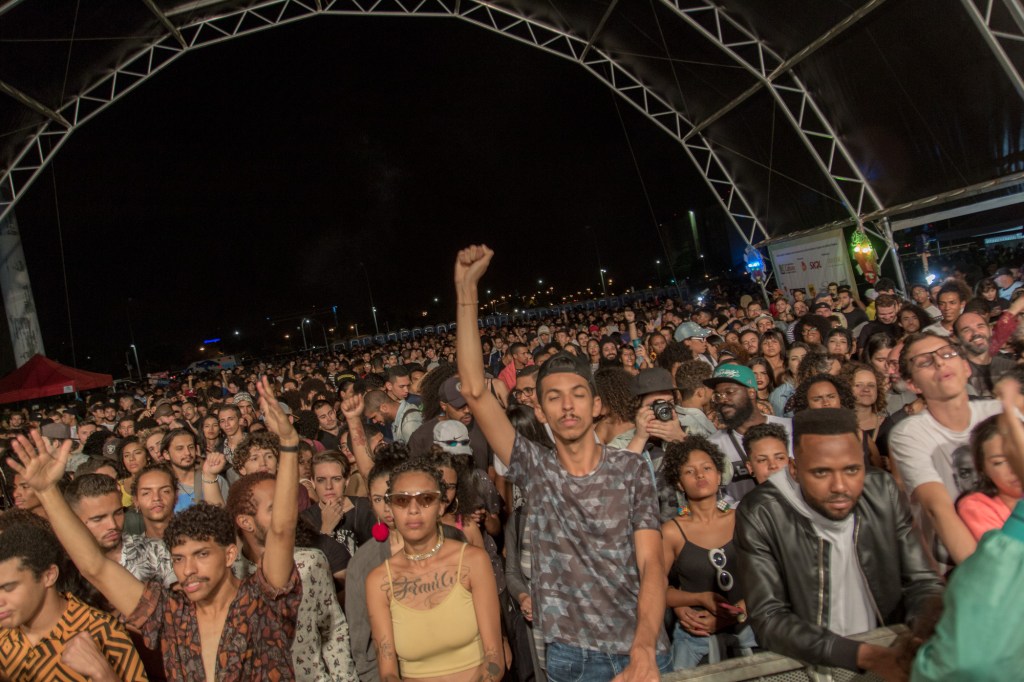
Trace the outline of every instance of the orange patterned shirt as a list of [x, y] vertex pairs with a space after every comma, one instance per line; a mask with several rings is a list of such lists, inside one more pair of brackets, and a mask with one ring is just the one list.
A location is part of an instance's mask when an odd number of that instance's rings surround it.
[[[291, 651], [302, 594], [302, 584], [294, 564], [289, 585], [280, 590], [268, 583], [260, 566], [257, 572], [241, 581], [238, 591], [229, 609], [217, 653], [216, 675], [218, 682], [289, 682], [294, 679]], [[127, 623], [141, 632], [147, 647], [154, 648], [160, 643], [167, 680], [174, 682], [194, 682], [206, 679], [195, 604], [182, 593], [168, 589], [158, 581], [149, 581], [137, 607], [126, 619]]]
[[68, 640], [82, 632], [88, 632], [119, 678], [125, 682], [144, 681], [148, 680], [139, 656], [123, 626], [111, 615], [90, 607], [69, 593], [66, 608], [60, 620], [50, 633], [33, 647], [18, 628], [10, 629], [0, 628], [0, 675], [14, 682], [58, 681], [63, 682], [86, 682], [87, 679], [61, 663], [61, 656]]

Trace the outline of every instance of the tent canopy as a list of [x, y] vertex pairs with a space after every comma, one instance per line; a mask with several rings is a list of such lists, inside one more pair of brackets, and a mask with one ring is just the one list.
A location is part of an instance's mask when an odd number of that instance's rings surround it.
[[184, 52], [289, 22], [325, 15], [384, 15], [445, 17], [469, 22], [574, 61], [617, 92], [683, 145], [738, 229], [753, 243], [838, 221], [886, 216], [937, 195], [963, 196], [962, 190], [1020, 185], [1024, 178], [1024, 16], [1018, 0], [543, 0], [156, 0], [54, 4], [30, 0], [0, 0], [0, 216], [14, 205], [72, 130]]
[[0, 404], [35, 399], [57, 395], [70, 394], [80, 391], [111, 386], [113, 382], [111, 375], [86, 371], [66, 366], [37, 354], [20, 367], [0, 380]]

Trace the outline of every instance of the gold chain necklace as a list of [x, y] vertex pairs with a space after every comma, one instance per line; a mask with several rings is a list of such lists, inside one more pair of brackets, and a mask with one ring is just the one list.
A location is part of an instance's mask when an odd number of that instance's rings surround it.
[[444, 542], [444, 536], [443, 532], [439, 532], [439, 539], [433, 548], [423, 553], [414, 555], [410, 554], [403, 549], [403, 552], [410, 561], [418, 562], [432, 557], [438, 553]]

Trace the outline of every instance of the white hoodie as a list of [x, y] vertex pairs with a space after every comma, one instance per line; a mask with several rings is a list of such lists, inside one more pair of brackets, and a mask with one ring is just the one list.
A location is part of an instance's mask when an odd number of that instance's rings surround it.
[[798, 513], [809, 519], [817, 535], [830, 545], [829, 623], [825, 624], [831, 632], [844, 636], [862, 633], [875, 628], [877, 624], [872, 601], [854, 545], [854, 513], [839, 521], [831, 520], [811, 508], [806, 502], [798, 485], [784, 468], [768, 478], [767, 482], [775, 486]]

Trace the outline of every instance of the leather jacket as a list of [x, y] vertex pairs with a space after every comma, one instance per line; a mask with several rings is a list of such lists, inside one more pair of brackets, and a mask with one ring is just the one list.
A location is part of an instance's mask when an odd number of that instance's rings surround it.
[[[809, 663], [856, 670], [857, 650], [860, 643], [828, 631], [831, 545], [817, 534], [810, 520], [798, 512], [773, 483], [766, 483], [745, 495], [738, 509], [736, 532], [739, 580], [745, 592], [747, 611], [759, 644], [765, 649]], [[942, 594], [943, 588], [928, 559], [913, 523], [908, 503], [889, 473], [868, 467], [862, 493], [854, 509], [854, 543], [879, 626], [912, 621]]]

